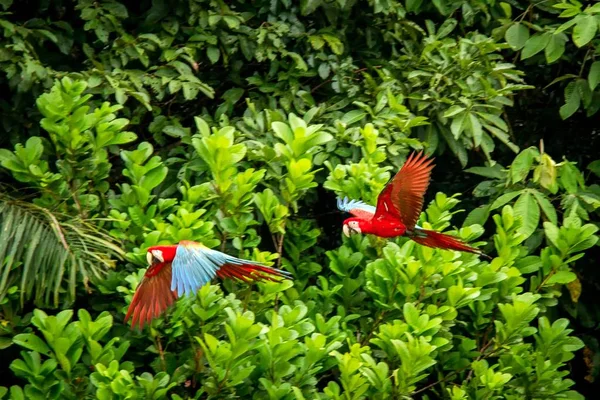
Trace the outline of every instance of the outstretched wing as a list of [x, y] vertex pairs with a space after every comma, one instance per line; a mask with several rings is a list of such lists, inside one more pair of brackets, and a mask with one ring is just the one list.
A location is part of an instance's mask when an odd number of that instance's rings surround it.
[[125, 319], [126, 322], [133, 315], [132, 328], [138, 324], [140, 329], [147, 323], [158, 316], [177, 299], [177, 294], [171, 290], [171, 277], [172, 269], [170, 264], [160, 264], [160, 265], [149, 267], [141, 282], [138, 286], [128, 309]]
[[347, 212], [358, 218], [370, 220], [375, 214], [376, 208], [361, 201], [355, 200], [349, 200], [348, 197], [344, 197], [343, 199], [338, 197], [337, 200], [337, 205], [338, 209], [342, 211]]
[[206, 247], [199, 243], [188, 241], [181, 241], [177, 247], [176, 254], [172, 264], [173, 275], [170, 289], [175, 291], [181, 296], [186, 294], [193, 295], [203, 286], [215, 277], [237, 279], [245, 282], [271, 280], [278, 280], [282, 278], [292, 279], [290, 273], [267, 266], [263, 264], [230, 256], [226, 254]]
[[375, 214], [375, 219], [390, 217], [398, 218], [409, 229], [413, 229], [420, 215], [423, 206], [424, 196], [430, 181], [431, 171], [434, 166], [432, 163], [434, 159], [428, 159], [421, 151], [417, 154], [413, 153], [409, 157], [398, 173], [393, 177], [380, 194], [378, 198], [377, 208]]

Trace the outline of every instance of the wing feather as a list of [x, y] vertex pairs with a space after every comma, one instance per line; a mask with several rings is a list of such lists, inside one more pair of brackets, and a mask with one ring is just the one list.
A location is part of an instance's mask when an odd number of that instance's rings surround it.
[[176, 290], [179, 295], [193, 295], [203, 286], [217, 276], [221, 278], [232, 278], [247, 282], [258, 280], [276, 280], [280, 278], [292, 278], [288, 272], [270, 267], [254, 261], [240, 259], [206, 247], [199, 243], [188, 241], [182, 241], [178, 245], [173, 263], [173, 280], [171, 284], [171, 289]]
[[161, 313], [175, 301], [177, 297], [175, 293], [170, 290], [171, 282], [171, 264], [161, 264], [160, 266], [148, 268], [147, 272], [137, 288], [129, 307], [125, 319], [126, 322], [132, 316], [132, 327], [139, 325], [140, 329], [154, 318], [158, 317]]
[[356, 217], [369, 220], [372, 219], [376, 212], [376, 208], [361, 201], [357, 200], [349, 200], [348, 197], [344, 197], [343, 199], [338, 197], [337, 200], [337, 206], [339, 210], [349, 213]]
[[434, 166], [432, 163], [434, 159], [430, 159], [422, 152], [416, 153], [412, 153], [400, 170], [389, 182], [379, 196], [377, 207], [375, 214], [375, 219], [390, 217], [398, 218], [408, 229], [413, 229], [419, 218], [423, 205], [424, 199], [424, 195], [429, 185], [432, 170]]

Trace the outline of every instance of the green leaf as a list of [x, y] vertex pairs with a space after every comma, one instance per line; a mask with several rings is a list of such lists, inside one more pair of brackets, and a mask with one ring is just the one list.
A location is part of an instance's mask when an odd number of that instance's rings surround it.
[[568, 271], [559, 271], [553, 275], [548, 279], [547, 284], [567, 284], [577, 279], [577, 277], [575, 273]]
[[458, 115], [452, 120], [451, 129], [451, 131], [455, 139], [458, 139], [460, 136], [465, 127], [466, 123], [465, 124], [467, 114], [466, 113], [462, 113]]
[[436, 35], [438, 39], [442, 39], [450, 34], [455, 29], [458, 24], [457, 20], [453, 18], [449, 18], [443, 22], [441, 26], [440, 26]]
[[465, 110], [465, 108], [461, 106], [457, 105], [453, 105], [444, 112], [443, 116], [444, 118], [448, 118], [452, 117], [461, 112]]
[[482, 137], [483, 133], [481, 124], [479, 120], [475, 114], [473, 113], [469, 113], [469, 124], [471, 132], [473, 136], [473, 142], [475, 147], [479, 147], [481, 145]]
[[528, 39], [524, 47], [521, 55], [521, 59], [524, 60], [533, 56], [545, 49], [549, 42], [552, 34], [547, 32], [541, 34], [536, 34]]
[[361, 111], [363, 110], [352, 110], [342, 116], [341, 121], [342, 122], [347, 125], [351, 125], [363, 119], [367, 114], [368, 113]]
[[342, 54], [344, 50], [344, 46], [340, 39], [330, 34], [323, 34], [322, 37], [327, 43], [331, 49], [336, 55], [340, 55]]
[[560, 108], [559, 113], [562, 119], [564, 120], [568, 118], [574, 114], [579, 108], [581, 103], [581, 99], [579, 91], [577, 87], [578, 86], [576, 80], [568, 84], [565, 88], [564, 94], [565, 100], [565, 104]]
[[535, 147], [531, 147], [524, 150], [520, 153], [515, 158], [510, 168], [510, 172], [512, 183], [522, 182], [528, 175], [532, 168], [535, 157], [539, 156], [539, 152]]
[[596, 61], [592, 63], [588, 76], [588, 80], [589, 86], [592, 91], [597, 87], [600, 82], [600, 61]]
[[323, 0], [301, 0], [300, 2], [300, 6], [301, 14], [304, 16], [311, 14], [321, 5]]
[[529, 191], [525, 191], [519, 198], [516, 203], [514, 209], [515, 216], [521, 217], [521, 222], [522, 224], [519, 230], [520, 233], [523, 234], [525, 239], [531, 236], [538, 226], [540, 218], [540, 208], [533, 195]]
[[494, 210], [498, 208], [503, 206], [518, 196], [523, 192], [519, 190], [520, 191], [517, 191], [506, 193], [497, 198], [490, 206], [490, 210]]
[[530, 37], [529, 30], [524, 24], [519, 23], [515, 23], [506, 31], [505, 35], [505, 39], [512, 49], [516, 51], [521, 50], [525, 45], [527, 41]]
[[462, 226], [469, 226], [477, 224], [483, 226], [489, 217], [490, 206], [484, 205], [485, 206], [480, 206], [474, 209], [469, 213], [464, 222]]
[[207, 55], [212, 64], [216, 64], [218, 61], [220, 57], [220, 52], [218, 48], [214, 46], [211, 46], [207, 48]]
[[576, 194], [579, 190], [579, 185], [584, 182], [580, 172], [573, 164], [567, 162], [561, 166], [559, 170], [559, 180], [561, 184], [566, 190], [570, 194]]
[[414, 12], [419, 11], [419, 9], [423, 1], [424, 0], [406, 0], [406, 4], [405, 7], [407, 12]]
[[600, 160], [595, 160], [589, 164], [587, 168], [597, 176], [600, 177]]
[[557, 219], [558, 221], [556, 210], [547, 197], [542, 193], [537, 190], [533, 189], [531, 191], [536, 199], [544, 214], [548, 220], [554, 224], [557, 224]]
[[27, 349], [32, 350], [44, 355], [48, 356], [51, 354], [51, 350], [45, 342], [34, 334], [28, 333], [24, 334], [19, 334], [13, 337], [13, 342]]
[[573, 31], [572, 35], [573, 41], [577, 47], [582, 47], [589, 43], [595, 36], [598, 28], [598, 23], [595, 17], [591, 15], [582, 15], [578, 20]]
[[567, 40], [566, 36], [563, 34], [555, 34], [550, 36], [550, 40], [545, 48], [545, 55], [547, 63], [552, 63], [558, 60], [564, 54], [565, 48], [565, 44]]

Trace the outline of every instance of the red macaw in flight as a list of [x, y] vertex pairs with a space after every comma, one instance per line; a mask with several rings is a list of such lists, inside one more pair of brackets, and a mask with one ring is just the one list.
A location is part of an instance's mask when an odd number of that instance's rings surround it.
[[422, 245], [438, 248], [469, 252], [490, 258], [480, 250], [469, 246], [457, 238], [438, 232], [424, 229], [416, 225], [423, 207], [424, 195], [429, 185], [433, 159], [429, 159], [421, 151], [416, 155], [412, 153], [400, 170], [388, 183], [378, 197], [376, 208], [361, 201], [338, 198], [337, 202], [338, 208], [342, 211], [348, 212], [354, 216], [345, 220], [343, 224], [343, 232], [347, 237], [354, 233], [371, 234], [385, 238], [405, 236]]
[[132, 327], [139, 323], [140, 330], [147, 323], [158, 316], [181, 296], [186, 294], [195, 295], [197, 290], [215, 277], [236, 279], [244, 282], [261, 281], [277, 281], [281, 279], [293, 279], [289, 272], [270, 267], [257, 262], [241, 259], [210, 249], [199, 243], [191, 241], [182, 241], [177, 245], [151, 246], [147, 251], [147, 258], [149, 266], [133, 297], [125, 317], [125, 322], [133, 315]]

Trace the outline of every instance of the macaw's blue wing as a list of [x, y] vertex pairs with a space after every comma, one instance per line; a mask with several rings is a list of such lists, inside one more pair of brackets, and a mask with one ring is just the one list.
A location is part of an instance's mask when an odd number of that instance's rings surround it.
[[356, 217], [363, 219], [370, 220], [375, 214], [376, 208], [361, 201], [355, 200], [350, 200], [346, 197], [342, 198], [337, 197], [337, 206], [339, 210], [349, 213]]
[[270, 280], [275, 281], [283, 278], [292, 279], [291, 274], [285, 271], [269, 267], [263, 264], [230, 256], [226, 254], [206, 247], [199, 243], [188, 241], [181, 241], [177, 247], [176, 254], [172, 264], [172, 276], [171, 289], [181, 296], [186, 294], [193, 295], [203, 286], [217, 276], [221, 278], [228, 278], [240, 280], [245, 282]]

